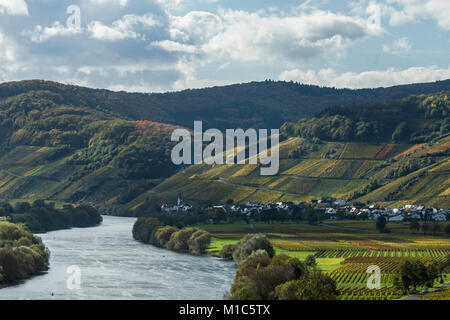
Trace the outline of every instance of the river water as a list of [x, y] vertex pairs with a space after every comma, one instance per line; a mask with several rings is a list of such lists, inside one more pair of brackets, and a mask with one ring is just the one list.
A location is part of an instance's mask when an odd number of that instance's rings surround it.
[[[30, 279], [16, 286], [0, 289], [0, 299], [49, 299], [64, 300], [68, 299], [107, 300], [121, 299], [152, 300], [160, 299], [187, 300], [201, 300], [222, 299], [225, 292], [231, 287], [236, 269], [234, 263], [210, 257], [199, 257], [175, 253], [171, 251], [142, 244], [133, 240], [131, 230], [136, 219], [104, 216], [103, 224], [95, 228], [63, 230], [40, 235], [51, 252], [49, 271], [45, 274]], [[71, 266], [78, 266], [81, 272], [79, 289], [67, 285], [67, 281], [73, 284], [67, 269]]]

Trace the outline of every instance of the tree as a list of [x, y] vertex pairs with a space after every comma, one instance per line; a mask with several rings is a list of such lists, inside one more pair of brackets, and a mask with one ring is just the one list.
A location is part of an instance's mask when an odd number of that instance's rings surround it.
[[177, 229], [171, 226], [165, 226], [163, 227], [159, 227], [154, 231], [152, 243], [153, 244], [164, 248], [169, 241], [173, 233], [174, 233], [178, 230]]
[[180, 230], [172, 234], [167, 246], [168, 249], [177, 251], [182, 252], [188, 252], [189, 250], [189, 246], [188, 242], [192, 235], [196, 233], [199, 230], [195, 228], [186, 228], [181, 230]]
[[239, 264], [252, 254], [252, 252], [259, 250], [265, 250], [270, 257], [273, 257], [275, 252], [272, 245], [266, 235], [247, 235], [238, 242], [235, 249], [233, 253], [233, 258], [236, 263]]
[[141, 241], [148, 244], [150, 243], [153, 237], [153, 233], [156, 229], [162, 225], [160, 221], [156, 218], [152, 217], [139, 217], [138, 219], [133, 226], [133, 230], [132, 231], [134, 239]]
[[427, 223], [423, 223], [421, 228], [424, 235], [428, 233], [429, 229], [429, 224]]
[[336, 300], [339, 296], [339, 291], [338, 293], [336, 282], [329, 277], [325, 274], [319, 271], [315, 271], [312, 276], [308, 278], [304, 278], [300, 280], [302, 282], [301, 289], [298, 293], [299, 300]]
[[280, 300], [336, 300], [339, 296], [339, 292], [337, 289], [336, 282], [326, 275], [319, 271], [315, 271], [311, 276], [302, 278], [303, 279], [286, 282], [275, 289], [275, 295]]
[[386, 226], [387, 225], [387, 221], [385, 217], [383, 216], [382, 216], [378, 218], [376, 222], [376, 228], [380, 233], [384, 233], [388, 232], [388, 230]]
[[17, 258], [13, 251], [9, 248], [0, 248], [0, 266], [2, 269], [3, 280], [7, 283], [12, 283], [20, 279], [21, 277], [20, 271], [21, 267], [20, 268], [20, 263]]
[[273, 257], [271, 262], [270, 265], [284, 265], [289, 266], [293, 268], [296, 279], [299, 279], [304, 276], [308, 275], [308, 269], [306, 264], [301, 261], [297, 258], [291, 257], [285, 254], [281, 254]]
[[394, 285], [399, 289], [405, 294], [409, 292], [411, 288], [415, 291], [418, 286], [425, 285], [430, 282], [430, 275], [432, 274], [434, 266], [430, 267], [430, 271], [427, 270], [427, 268], [421, 260], [417, 259], [407, 259], [400, 263], [396, 274], [394, 278]]
[[401, 122], [397, 127], [393, 133], [392, 136], [392, 141], [395, 142], [400, 142], [406, 139], [407, 138], [408, 130], [407, 123], [405, 122]]
[[200, 255], [205, 253], [210, 243], [211, 237], [211, 235], [207, 232], [203, 230], [199, 230], [192, 234], [187, 243], [189, 248], [189, 252], [196, 255]]
[[317, 213], [313, 210], [315, 209], [309, 208], [306, 213], [308, 222], [309, 224], [313, 225], [317, 224], [317, 223], [319, 219]]
[[420, 230], [421, 227], [418, 221], [416, 219], [412, 221], [411, 221], [409, 225], [409, 229], [413, 231], [413, 233]]
[[445, 227], [444, 231], [446, 235], [450, 235], [450, 224], [449, 224]]
[[233, 253], [235, 249], [235, 245], [229, 244], [224, 246], [222, 246], [224, 247], [220, 250], [219, 255], [222, 259], [229, 260], [233, 260]]
[[309, 267], [316, 267], [317, 265], [316, 260], [314, 256], [315, 255], [308, 255], [305, 260], [305, 264]]
[[426, 286], [430, 288], [434, 286], [434, 281], [441, 276], [441, 272], [442, 272], [441, 268], [441, 264], [437, 261], [433, 260], [426, 263], [425, 265], [427, 273], [427, 277]]
[[442, 231], [442, 228], [440, 224], [438, 223], [433, 223], [431, 227], [431, 230], [434, 235]]

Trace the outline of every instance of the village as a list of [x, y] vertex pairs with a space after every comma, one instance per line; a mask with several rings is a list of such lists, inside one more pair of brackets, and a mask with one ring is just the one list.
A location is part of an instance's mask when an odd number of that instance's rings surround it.
[[[280, 212], [284, 212], [303, 211], [307, 209], [313, 210], [322, 219], [342, 220], [346, 219], [377, 220], [381, 217], [385, 218], [387, 222], [422, 221], [444, 222], [450, 220], [450, 209], [437, 208], [408, 204], [402, 205], [397, 208], [382, 207], [372, 204], [370, 205], [358, 204], [351, 205], [342, 199], [327, 198], [320, 200], [312, 200], [308, 203], [304, 202], [292, 203], [294, 202], [279, 202], [272, 204], [262, 204], [258, 202], [249, 202], [244, 205], [234, 204], [230, 201], [225, 204], [209, 204], [202, 207], [200, 211], [217, 210], [227, 213], [231, 212], [237, 214], [247, 217], [260, 214], [265, 211], [270, 210]], [[176, 205], [162, 204], [161, 211], [166, 214], [181, 213], [188, 213], [193, 211], [195, 207], [185, 202], [180, 195]]]

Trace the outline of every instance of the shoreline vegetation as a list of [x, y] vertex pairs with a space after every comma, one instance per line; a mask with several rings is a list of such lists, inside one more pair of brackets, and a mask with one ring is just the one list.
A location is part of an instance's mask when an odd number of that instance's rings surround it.
[[143, 216], [138, 218], [133, 227], [132, 231], [134, 239], [144, 243], [181, 253], [187, 253], [195, 255], [204, 255], [211, 242], [211, 235], [207, 232], [201, 229], [193, 227], [178, 228], [173, 226], [165, 225], [157, 218], [153, 217]]
[[47, 233], [45, 232], [74, 228], [83, 228], [96, 226], [102, 223], [102, 218], [98, 210], [91, 206], [87, 205], [82, 205], [76, 206], [69, 204], [64, 205], [61, 209], [56, 208], [53, 202], [46, 203], [44, 200], [36, 200], [30, 204], [29, 202], [18, 202], [13, 205], [7, 202], [0, 203], [0, 219], [6, 221], [17, 224], [24, 224], [32, 233]]
[[21, 282], [48, 270], [49, 264], [50, 251], [38, 236], [32, 233], [45, 233], [51, 231], [61, 230], [76, 227], [82, 228], [96, 226], [100, 224], [103, 220], [99, 212], [93, 207], [86, 205], [75, 206], [71, 205], [65, 205], [60, 209], [55, 208], [54, 202], [47, 203], [42, 200], [36, 200], [32, 203], [26, 202], [18, 202], [13, 205], [7, 202], [0, 202], [0, 289]]
[[33, 235], [27, 227], [22, 224], [14, 224], [3, 220], [0, 224], [0, 288], [12, 285], [32, 277], [48, 270], [50, 253], [48, 249], [42, 241], [40, 237]]

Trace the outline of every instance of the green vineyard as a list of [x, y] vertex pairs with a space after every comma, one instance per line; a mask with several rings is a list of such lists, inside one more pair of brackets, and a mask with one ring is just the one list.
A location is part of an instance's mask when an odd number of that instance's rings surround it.
[[[436, 260], [442, 262], [450, 252], [450, 249], [438, 249], [418, 250], [414, 249], [394, 250], [363, 250], [340, 249], [336, 250], [323, 250], [316, 253], [316, 258], [345, 258], [341, 263], [342, 266], [329, 273], [330, 277], [337, 282], [340, 293], [341, 300], [385, 300], [396, 299], [402, 295], [401, 291], [394, 287], [394, 276], [401, 261], [405, 258], [418, 258], [424, 261], [429, 261]], [[367, 288], [367, 282], [370, 275], [367, 271], [369, 266], [376, 266], [380, 268], [381, 272], [381, 289], [371, 289]]]

